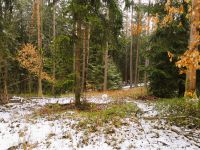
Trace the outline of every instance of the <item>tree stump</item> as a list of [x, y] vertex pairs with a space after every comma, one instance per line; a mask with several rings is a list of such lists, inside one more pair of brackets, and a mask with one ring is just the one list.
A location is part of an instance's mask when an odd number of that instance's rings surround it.
[[4, 104], [8, 103], [9, 99], [7, 94], [0, 94], [0, 104]]

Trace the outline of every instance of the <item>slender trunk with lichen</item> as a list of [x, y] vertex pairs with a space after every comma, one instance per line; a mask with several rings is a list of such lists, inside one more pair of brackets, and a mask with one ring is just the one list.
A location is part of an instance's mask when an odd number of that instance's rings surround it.
[[[200, 1], [198, 0], [192, 0], [192, 11], [191, 16], [190, 33], [189, 50], [190, 51], [198, 51], [198, 38], [200, 35], [199, 36], [200, 22], [199, 24], [200, 16]], [[185, 95], [185, 97], [190, 97], [197, 98], [196, 91], [196, 68], [190, 67], [187, 69], [186, 78]]]

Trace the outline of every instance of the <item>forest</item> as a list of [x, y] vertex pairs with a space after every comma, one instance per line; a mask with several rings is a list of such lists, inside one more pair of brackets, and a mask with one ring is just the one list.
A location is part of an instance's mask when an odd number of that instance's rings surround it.
[[192, 150], [200, 149], [200, 0], [0, 0], [0, 150], [16, 150], [20, 149], [27, 150], [64, 150], [88, 150], [92, 149], [99, 150], [131, 150], [184, 149]]

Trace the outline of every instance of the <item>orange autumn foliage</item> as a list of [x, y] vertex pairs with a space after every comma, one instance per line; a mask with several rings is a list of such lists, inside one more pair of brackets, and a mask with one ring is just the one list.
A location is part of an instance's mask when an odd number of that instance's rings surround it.
[[[180, 73], [185, 73], [189, 70], [196, 70], [200, 69], [200, 53], [198, 49], [200, 42], [200, 36], [198, 32], [198, 31], [200, 28], [200, 21], [198, 17], [198, 13], [200, 9], [200, 3], [198, 2], [196, 6], [195, 4], [195, 9], [192, 10], [191, 6], [190, 5], [189, 10], [188, 17], [190, 17], [191, 23], [191, 29], [189, 47], [182, 56], [180, 56], [178, 61], [176, 62], [176, 66], [179, 68], [183, 68], [185, 69], [181, 69]], [[172, 0], [168, 0], [165, 6], [165, 8], [168, 12], [169, 16], [174, 14], [177, 13], [183, 13], [184, 10], [182, 5], [178, 8], [177, 9], [179, 10], [175, 10], [170, 6], [172, 2]], [[169, 52], [167, 52], [171, 62], [174, 55]], [[190, 3], [190, 1], [188, 0], [183, 0], [187, 3]], [[179, 26], [182, 26], [180, 22]]]
[[137, 36], [141, 34], [143, 30], [143, 28], [141, 24], [137, 25], [138, 24], [133, 24], [132, 27], [132, 35]]
[[[182, 70], [181, 69], [180, 74], [185, 73], [187, 73], [185, 72], [189, 69], [193, 69], [197, 70], [200, 69], [200, 52], [197, 50], [187, 50], [183, 55], [179, 57], [179, 61], [176, 62], [176, 66], [179, 68], [186, 68], [186, 70]], [[174, 58], [174, 54], [171, 54], [173, 53], [168, 52], [168, 56], [170, 59], [171, 62], [172, 60], [173, 56]]]
[[[31, 44], [26, 44], [21, 47], [23, 48], [19, 50], [17, 57], [17, 59], [22, 67], [26, 69], [31, 73], [35, 74], [37, 76], [39, 75], [40, 65], [41, 63], [39, 62], [43, 61], [41, 56], [34, 46]], [[46, 73], [47, 72], [42, 72], [41, 75], [43, 80], [46, 80], [52, 82], [55, 80]]]
[[169, 24], [176, 18], [176, 16], [184, 13], [184, 9], [183, 5], [181, 5], [178, 7], [174, 7], [172, 4], [172, 0], [167, 0], [166, 4], [165, 5], [165, 10], [167, 13], [167, 14], [162, 21], [163, 22], [160, 22], [161, 27], [167, 26]]
[[176, 66], [180, 68], [185, 67], [188, 69], [190, 68], [193, 69], [197, 70], [200, 69], [200, 63], [199, 65], [200, 61], [200, 54], [198, 50], [187, 50], [180, 58], [180, 60], [176, 62]]

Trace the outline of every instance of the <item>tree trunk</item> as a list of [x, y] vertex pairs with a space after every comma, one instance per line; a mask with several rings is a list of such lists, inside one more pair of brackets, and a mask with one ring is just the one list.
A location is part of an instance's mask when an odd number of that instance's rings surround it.
[[87, 37], [86, 46], [86, 58], [84, 59], [86, 59], [85, 74], [85, 80], [84, 87], [86, 91], [87, 89], [87, 85], [88, 71], [89, 57], [90, 43], [90, 24], [87, 24], [86, 27], [86, 39]]
[[[2, 83], [1, 81], [1, 77], [0, 80], [0, 84], [2, 84], [2, 90], [0, 90], [0, 104], [5, 104], [9, 102], [8, 95], [7, 82], [8, 70], [7, 61], [4, 55], [3, 56], [3, 51], [1, 54], [0, 52], [1, 57], [0, 55], [0, 63], [2, 63], [2, 66], [0, 66], [0, 71], [3, 71], [1, 72], [2, 76]], [[2, 21], [3, 17], [3, 12], [2, 3], [4, 3], [0, 0], [0, 18]], [[0, 31], [1, 32], [3, 32], [1, 28]]]
[[106, 43], [106, 48], [104, 54], [104, 81], [103, 90], [106, 91], [107, 90], [107, 86], [108, 74], [108, 51], [109, 45], [107, 41]]
[[[42, 48], [42, 40], [41, 25], [41, 11], [40, 13], [41, 9], [41, 1], [39, 0], [37, 0], [37, 23], [38, 39], [38, 49], [40, 52], [41, 54]], [[38, 80], [38, 96], [42, 96], [43, 95], [42, 88], [42, 72], [43, 66], [42, 57], [40, 54], [41, 58], [40, 60], [41, 60], [39, 67]]]
[[130, 88], [132, 88], [133, 80], [133, 0], [132, 0], [132, 4], [131, 17], [131, 38], [130, 53]]
[[[126, 45], [125, 59], [125, 79], [124, 77], [125, 81], [125, 84], [127, 84], [128, 80], [128, 45]], [[127, 12], [126, 19], [126, 30], [125, 28], [126, 32], [126, 34], [125, 32], [127, 38], [128, 36], [128, 14]]]
[[[56, 11], [55, 13], [56, 9], [56, 3], [54, 3], [53, 8], [53, 23], [52, 21], [53, 27], [53, 39], [55, 45], [56, 31], [56, 13], [55, 15]], [[54, 44], [53, 55], [53, 71], [52, 69], [53, 75], [53, 79], [57, 78], [56, 77], [56, 67], [55, 52], [55, 46]], [[55, 95], [55, 83], [53, 83], [52, 88], [52, 94]]]
[[[146, 69], [149, 65], [149, 60], [147, 56], [145, 58], [145, 65], [144, 80], [144, 86], [147, 88], [148, 77], [146, 76], [148, 76], [147, 73]], [[148, 16], [147, 21], [147, 28], [146, 33], [148, 37], [150, 34], [150, 19], [149, 12], [148, 10], [148, 14], [147, 18]], [[149, 51], [149, 47], [148, 45], [146, 51], [148, 52]], [[150, 8], [151, 1], [152, 0], [149, 0], [149, 6]]]
[[83, 54], [82, 52], [83, 57], [82, 72], [82, 83], [81, 88], [82, 86], [82, 92], [86, 91], [85, 90], [84, 83], [85, 85], [85, 79], [86, 65], [86, 31], [87, 33], [86, 29], [86, 25], [85, 24], [83, 31]]
[[3, 92], [1, 96], [0, 94], [1, 98], [0, 96], [0, 102], [1, 104], [5, 104], [9, 102], [8, 95], [8, 88], [7, 84], [8, 74], [8, 70], [7, 66], [8, 68], [7, 60], [4, 60], [3, 63], [4, 63], [3, 72]]
[[81, 34], [81, 23], [79, 20], [77, 23], [77, 38], [76, 42], [75, 57], [75, 104], [76, 106], [80, 106], [81, 102], [80, 104], [81, 88], [81, 81], [80, 68], [81, 70], [80, 63], [80, 53], [82, 45]]
[[[107, 90], [108, 78], [108, 58], [109, 60], [108, 56], [109, 46], [108, 40], [109, 41], [109, 36], [110, 36], [109, 30], [107, 30], [107, 34], [109, 34], [107, 36], [108, 38], [105, 39], [107, 39], [106, 42], [106, 47], [104, 51], [104, 80], [103, 87], [103, 91], [106, 91]], [[107, 16], [106, 17], [109, 24], [109, 9], [107, 9]]]
[[196, 93], [193, 92], [196, 92], [196, 69], [191, 69], [193, 68], [189, 69], [188, 70], [186, 76], [187, 76], [186, 85], [186, 95], [184, 96], [193, 96], [193, 94], [196, 98]]
[[32, 86], [31, 75], [32, 74], [28, 73], [28, 91], [31, 96], [32, 90]]
[[75, 58], [76, 54], [75, 55], [76, 51], [76, 44], [75, 37], [77, 37], [77, 24], [76, 21], [73, 25], [74, 31], [74, 38], [73, 51], [73, 72], [75, 72], [75, 66], [76, 62]]
[[[139, 31], [140, 33], [139, 29], [140, 31], [141, 21], [141, 17], [140, 10], [138, 10], [137, 15], [137, 36], [136, 51], [136, 56], [135, 71], [135, 81], [134, 81], [136, 88], [138, 85], [138, 73], [139, 75], [138, 71], [139, 59], [139, 55], [140, 41], [140, 35]], [[139, 4], [141, 4], [141, 0], [139, 0]]]
[[[193, 43], [198, 43], [199, 32], [199, 28], [200, 10], [200, 1], [198, 0], [192, 0], [192, 11], [191, 16], [190, 33], [189, 50], [189, 51], [193, 51], [197, 50], [198, 52], [198, 45], [200, 44], [195, 44]], [[197, 98], [196, 91], [196, 69], [191, 67], [189, 67], [188, 71], [187, 69], [186, 79], [185, 96], [186, 97], [191, 96], [189, 97]]]

